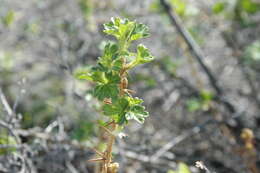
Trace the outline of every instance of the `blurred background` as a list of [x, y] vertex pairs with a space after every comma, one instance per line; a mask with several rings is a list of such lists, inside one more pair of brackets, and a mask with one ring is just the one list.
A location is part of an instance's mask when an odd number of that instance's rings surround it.
[[[96, 121], [101, 118], [98, 103], [88, 91], [94, 86], [90, 83], [76, 80], [73, 75], [77, 69], [93, 64], [101, 54], [103, 42], [111, 39], [102, 32], [104, 23], [109, 21], [111, 17], [122, 17], [144, 23], [149, 27], [151, 36], [140, 41], [150, 49], [155, 58], [153, 62], [137, 68], [130, 73], [130, 88], [136, 92], [135, 96], [142, 97], [150, 115], [143, 126], [132, 121], [123, 131], [127, 136], [122, 139], [118, 138], [114, 147], [114, 160], [120, 164], [120, 173], [195, 173], [199, 172], [234, 173], [259, 173], [260, 167], [260, 93], [260, 0], [145, 0], [139, 1], [131, 0], [0, 0], [0, 173], [78, 173], [95, 172], [95, 164], [85, 161], [94, 157], [94, 153], [90, 148], [101, 144], [98, 138], [99, 130]], [[205, 164], [202, 169], [195, 166], [195, 161], [201, 161]]]

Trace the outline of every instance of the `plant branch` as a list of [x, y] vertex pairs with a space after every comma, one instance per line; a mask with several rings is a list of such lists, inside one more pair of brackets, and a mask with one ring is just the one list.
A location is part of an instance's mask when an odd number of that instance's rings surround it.
[[6, 110], [8, 115], [11, 116], [13, 115], [13, 111], [7, 100], [5, 95], [4, 94], [2, 90], [2, 88], [0, 88], [0, 99], [5, 109]]
[[190, 51], [201, 67], [202, 69], [206, 74], [209, 80], [211, 85], [214, 89], [218, 98], [218, 100], [230, 111], [228, 112], [234, 113], [237, 111], [236, 110], [232, 103], [231, 103], [224, 98], [223, 95], [223, 89], [219, 86], [216, 78], [211, 71], [203, 61], [204, 57], [203, 53], [198, 45], [193, 38], [182, 24], [181, 21], [178, 16], [174, 11], [172, 7], [165, 1], [167, 0], [160, 0], [160, 3], [162, 7], [163, 7], [171, 22], [174, 27], [175, 27], [186, 43]]

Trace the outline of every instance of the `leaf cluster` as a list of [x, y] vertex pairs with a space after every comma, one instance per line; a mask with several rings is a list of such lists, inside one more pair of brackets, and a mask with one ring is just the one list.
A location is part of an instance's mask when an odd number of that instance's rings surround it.
[[122, 81], [127, 81], [128, 74], [127, 71], [139, 65], [152, 61], [153, 57], [147, 48], [141, 44], [137, 45], [136, 51], [134, 52], [129, 51], [129, 47], [132, 41], [147, 37], [149, 34], [147, 26], [144, 25], [135, 21], [131, 21], [127, 19], [112, 18], [110, 22], [104, 24], [104, 33], [114, 36], [116, 38], [116, 42], [108, 41], [105, 44], [102, 56], [98, 58], [97, 65], [88, 69], [79, 71], [75, 74], [78, 79], [91, 81], [96, 84], [93, 90], [93, 95], [103, 103], [102, 110], [104, 115], [108, 116], [117, 123], [121, 125], [126, 124], [130, 120], [135, 120], [142, 124], [148, 115], [148, 113], [142, 105], [142, 99], [132, 97], [127, 88], [127, 83]]

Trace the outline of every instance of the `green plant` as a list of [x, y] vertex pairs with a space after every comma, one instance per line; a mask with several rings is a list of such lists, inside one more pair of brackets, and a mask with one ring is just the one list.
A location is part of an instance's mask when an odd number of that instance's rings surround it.
[[9, 154], [7, 153], [15, 152], [16, 150], [15, 145], [17, 144], [14, 138], [14, 137], [8, 135], [2, 132], [0, 134], [0, 145], [6, 145], [7, 147], [0, 148], [0, 155]]
[[184, 164], [186, 163], [181, 162], [179, 163], [178, 164], [178, 169], [174, 171], [175, 170], [170, 170], [166, 173], [191, 173], [190, 169], [189, 169], [188, 165]]
[[2, 22], [6, 27], [10, 27], [13, 23], [15, 19], [15, 12], [13, 10], [9, 10], [6, 14], [6, 15], [2, 17]]
[[200, 90], [200, 94], [198, 98], [192, 98], [188, 100], [187, 101], [187, 107], [190, 112], [194, 112], [199, 110], [208, 111], [211, 106], [214, 95], [210, 92], [206, 90], [202, 90], [201, 92]]
[[117, 171], [118, 164], [112, 162], [112, 148], [115, 138], [114, 132], [120, 130], [127, 124], [129, 120], [135, 120], [140, 123], [143, 123], [145, 119], [149, 115], [142, 104], [143, 100], [132, 96], [133, 91], [128, 89], [128, 71], [139, 65], [152, 61], [153, 57], [147, 48], [141, 44], [137, 45], [136, 51], [134, 52], [129, 51], [129, 47], [133, 41], [146, 37], [149, 35], [147, 26], [143, 24], [128, 20], [129, 19], [112, 18], [110, 22], [104, 24], [104, 32], [115, 37], [117, 41], [115, 42], [110, 41], [105, 44], [103, 54], [98, 60], [97, 65], [85, 70], [81, 70], [76, 73], [76, 78], [84, 80], [88, 80], [96, 83], [92, 93], [102, 104], [101, 108], [104, 115], [109, 119], [107, 123], [102, 123], [101, 127], [102, 127], [108, 135], [106, 148], [104, 152], [95, 151], [101, 158], [91, 160], [94, 161], [102, 161], [101, 168], [101, 173], [113, 173]]
[[260, 3], [256, 1], [252, 0], [238, 0], [232, 1], [226, 0], [222, 0], [220, 1], [216, 1], [212, 8], [213, 13], [217, 14], [221, 14], [225, 16], [228, 19], [233, 19], [241, 24], [241, 26], [246, 27], [252, 26], [252, 24], [255, 25], [255, 22], [251, 21], [251, 19], [250, 17], [256, 14], [260, 11]]

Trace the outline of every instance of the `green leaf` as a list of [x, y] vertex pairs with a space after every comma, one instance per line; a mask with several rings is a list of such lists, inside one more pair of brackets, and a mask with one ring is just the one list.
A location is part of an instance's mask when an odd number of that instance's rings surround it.
[[148, 27], [143, 24], [139, 23], [136, 23], [132, 31], [131, 36], [131, 41], [141, 39], [139, 38], [143, 38], [149, 36], [149, 32]]
[[84, 69], [80, 69], [78, 70], [74, 73], [74, 77], [78, 78], [76, 79], [85, 80], [92, 80], [92, 79], [89, 73], [89, 70]]
[[206, 90], [202, 90], [200, 93], [200, 97], [201, 97], [203, 102], [207, 102], [212, 100], [213, 98], [213, 93], [209, 91]]
[[106, 72], [108, 73], [105, 73], [106, 78], [108, 81], [108, 83], [112, 83], [117, 84], [120, 82], [120, 77], [118, 73]]
[[120, 38], [120, 28], [121, 22], [124, 22], [119, 18], [111, 18], [111, 21], [107, 23], [104, 24], [104, 28], [103, 32], [107, 33], [107, 34], [115, 36], [116, 38]]
[[128, 103], [127, 99], [123, 98], [118, 99], [115, 103], [111, 104], [105, 104], [103, 107], [104, 114], [110, 116], [119, 116], [124, 114], [129, 104]]
[[119, 116], [118, 117], [116, 122], [120, 125], [122, 125], [128, 122], [125, 116], [125, 112], [124, 114], [122, 114]]
[[137, 105], [143, 103], [143, 100], [138, 98], [139, 97], [132, 98], [134, 97], [127, 97], [127, 99], [130, 105]]
[[194, 112], [198, 110], [202, 107], [202, 104], [200, 100], [198, 99], [191, 99], [187, 101], [187, 107], [190, 112]]
[[94, 89], [94, 93], [93, 91], [94, 96], [98, 98], [99, 100], [103, 101], [105, 97], [106, 98], [112, 98], [110, 99], [115, 100], [117, 97], [119, 92], [118, 89], [117, 84], [109, 83], [105, 84], [103, 84], [97, 85]]
[[104, 53], [102, 57], [100, 57], [98, 62], [102, 64], [104, 67], [111, 68], [113, 60], [117, 58], [118, 56], [118, 48], [117, 44], [116, 44], [113, 42], [107, 42], [104, 48]]
[[140, 104], [144, 101], [140, 99], [136, 97], [137, 98], [128, 97], [124, 97], [119, 99], [118, 100], [111, 104], [105, 104], [103, 107], [104, 114], [109, 116], [113, 116], [116, 120], [117, 123], [122, 124], [126, 123], [130, 120], [135, 120], [140, 123], [144, 123], [145, 118], [149, 116], [148, 112], [146, 110], [145, 112], [145, 107], [140, 105]]
[[140, 44], [137, 46], [137, 50], [136, 59], [132, 61], [129, 65], [129, 68], [132, 68], [140, 64], [142, 64], [146, 63], [151, 62], [154, 58], [149, 51], [144, 45]]
[[248, 13], [253, 14], [259, 11], [260, 11], [260, 3], [254, 2], [251, 0], [241, 0], [240, 2], [243, 9]]
[[133, 120], [131, 119], [135, 120], [140, 123], [144, 123], [145, 118], [149, 116], [149, 114], [146, 110], [145, 112], [145, 107], [140, 105], [133, 105], [135, 106], [131, 106], [129, 111], [127, 112], [125, 116], [126, 118], [126, 120]]
[[150, 54], [149, 50], [143, 45], [142, 44], [138, 45], [137, 50], [137, 59], [140, 65], [141, 64], [146, 63], [151, 61], [155, 58]]
[[216, 14], [218, 14], [225, 10], [225, 9], [227, 5], [225, 2], [217, 2], [217, 4], [216, 2], [212, 8], [213, 12]]
[[191, 173], [190, 169], [189, 168], [185, 163], [181, 162], [179, 163], [178, 164], [178, 168], [176, 171], [170, 170], [166, 172], [168, 173]]
[[181, 16], [184, 16], [186, 11], [186, 3], [182, 0], [172, 0], [170, 1], [172, 6], [173, 6], [177, 13], [178, 14]]
[[14, 22], [15, 18], [15, 12], [13, 10], [9, 10], [6, 15], [6, 16], [3, 17], [2, 20], [5, 26], [6, 25], [8, 27]]
[[92, 70], [86, 69], [83, 69], [76, 71], [77, 72], [73, 75], [78, 79], [83, 80], [87, 80], [95, 82], [103, 83], [107, 83], [108, 82], [105, 76], [105, 73], [101, 71], [98, 71], [98, 69], [90, 69]]
[[131, 21], [127, 19], [113, 18], [112, 17], [111, 21], [105, 24], [104, 25], [104, 32], [110, 35], [116, 36], [115, 37], [119, 40], [129, 42], [135, 40], [149, 36], [148, 27], [143, 24], [139, 23], [134, 22], [136, 21]]
[[[123, 65], [123, 62], [119, 55], [119, 48], [117, 44], [113, 42], [107, 42], [104, 48], [104, 53], [102, 57], [100, 57], [98, 62], [107, 70], [104, 71], [112, 70], [116, 71], [120, 71]], [[120, 55], [123, 56], [128, 56], [128, 53], [126, 52], [121, 52]]]
[[179, 173], [191, 173], [189, 168], [186, 164], [181, 162], [181, 163], [178, 164], [179, 169], [178, 167], [179, 170]]
[[[1, 144], [4, 145], [15, 145], [17, 144], [14, 138], [15, 137], [3, 135], [3, 137], [1, 134], [0, 139], [0, 146]], [[0, 155], [5, 154], [9, 153], [7, 152], [12, 152], [16, 151], [16, 148], [12, 147], [8, 147], [10, 148], [6, 148], [0, 149]]]
[[120, 72], [119, 71], [122, 69], [123, 63], [122, 59], [118, 59], [114, 61], [113, 60], [112, 70]]
[[134, 98], [130, 97], [126, 97], [126, 100], [127, 98], [129, 104], [129, 108], [126, 114], [125, 115], [126, 120], [128, 121], [129, 120], [133, 120], [131, 119], [135, 120], [140, 123], [144, 123], [145, 118], [149, 116], [149, 114], [146, 110], [145, 112], [145, 107], [140, 104], [143, 103], [143, 100], [136, 97]]
[[104, 114], [108, 116], [118, 115], [122, 113], [122, 108], [118, 106], [118, 104], [113, 105], [107, 104], [106, 103], [103, 107]]
[[149, 10], [152, 12], [157, 12], [158, 13], [163, 12], [163, 9], [159, 2], [160, 1], [153, 1], [150, 5]]

